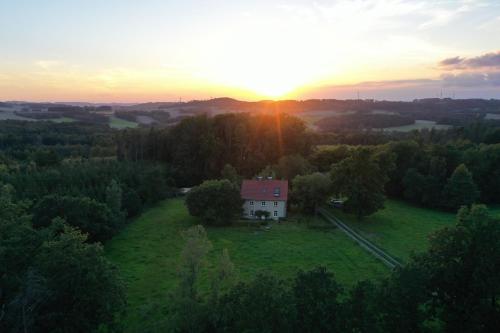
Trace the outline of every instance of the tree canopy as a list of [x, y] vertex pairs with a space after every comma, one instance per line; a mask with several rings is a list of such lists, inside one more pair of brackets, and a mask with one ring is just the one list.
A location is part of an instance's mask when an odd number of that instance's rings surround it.
[[202, 184], [191, 189], [186, 198], [186, 204], [191, 215], [200, 217], [202, 224], [220, 226], [229, 224], [241, 214], [243, 201], [241, 198], [238, 185], [230, 182], [229, 180], [224, 179], [222, 180], [206, 180]]

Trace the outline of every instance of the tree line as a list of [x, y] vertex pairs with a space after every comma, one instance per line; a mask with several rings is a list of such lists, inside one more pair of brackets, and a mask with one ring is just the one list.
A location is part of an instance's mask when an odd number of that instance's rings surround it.
[[285, 155], [296, 154], [307, 156], [311, 150], [311, 142], [310, 137], [303, 122], [296, 118], [282, 113], [253, 115], [247, 114], [223, 114], [211, 118], [204, 115], [185, 119], [171, 129], [145, 129], [128, 130], [120, 132], [117, 137], [118, 156], [119, 160], [151, 160], [164, 162], [172, 167], [176, 176], [176, 180], [179, 185], [188, 186], [199, 184], [204, 180], [218, 178], [225, 164], [231, 164], [243, 177], [251, 177], [268, 165], [277, 162], [279, 158]]

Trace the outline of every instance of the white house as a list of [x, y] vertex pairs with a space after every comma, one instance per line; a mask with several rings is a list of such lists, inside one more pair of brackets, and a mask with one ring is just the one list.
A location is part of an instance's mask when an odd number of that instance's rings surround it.
[[271, 178], [264, 178], [260, 177], [256, 180], [243, 180], [241, 188], [241, 196], [244, 200], [243, 210], [243, 216], [247, 218], [256, 218], [255, 213], [260, 210], [269, 212], [270, 218], [277, 219], [286, 217], [288, 193], [288, 181], [284, 180], [274, 180]]

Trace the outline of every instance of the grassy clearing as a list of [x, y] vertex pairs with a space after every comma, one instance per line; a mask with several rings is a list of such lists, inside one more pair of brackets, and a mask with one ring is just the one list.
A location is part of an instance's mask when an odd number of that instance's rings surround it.
[[50, 121], [58, 123], [66, 123], [75, 122], [76, 120], [72, 118], [66, 117], [62, 117], [58, 118], [55, 118], [49, 119]]
[[138, 127], [138, 123], [125, 120], [114, 116], [110, 116], [110, 118], [109, 123], [110, 127], [117, 129], [134, 128]]
[[455, 215], [450, 213], [433, 210], [417, 207], [401, 201], [387, 200], [385, 204], [386, 208], [377, 212], [374, 214], [358, 221], [355, 216], [341, 212], [340, 210], [332, 209], [336, 216], [370, 240], [394, 256], [404, 261], [408, 260], [412, 252], [421, 252], [426, 250], [428, 246], [428, 236], [435, 231], [447, 226], [452, 226], [455, 222]]
[[[278, 224], [274, 223], [270, 230], [244, 226], [236, 226], [224, 228], [207, 228], [208, 234], [214, 247], [209, 256], [207, 267], [202, 273], [201, 288], [206, 290], [211, 270], [215, 264], [217, 256], [226, 248], [239, 272], [240, 278], [248, 279], [263, 271], [271, 272], [283, 278], [292, 277], [298, 269], [309, 269], [322, 264], [334, 272], [339, 281], [349, 285], [359, 280], [386, 276], [390, 272], [382, 264], [368, 254], [340, 231], [335, 229], [319, 230], [308, 228], [305, 223], [299, 223], [292, 220]], [[180, 236], [181, 231], [198, 222], [195, 218], [190, 217], [181, 199], [172, 199], [164, 202], [146, 212], [130, 224], [118, 235], [105, 245], [106, 256], [119, 267], [126, 282], [129, 305], [128, 317], [125, 321], [132, 331], [134, 326], [140, 327], [140, 315], [149, 304], [166, 304], [168, 292], [176, 285], [176, 269], [180, 252], [184, 243]], [[153, 316], [159, 316], [161, 310], [155, 309]], [[315, 224], [324, 222], [314, 220]]]
[[437, 125], [435, 121], [421, 120], [416, 120], [414, 124], [394, 127], [389, 127], [382, 129], [385, 131], [390, 131], [409, 132], [413, 130], [431, 129], [433, 128], [438, 130], [443, 129], [448, 129], [452, 127], [451, 125], [442, 125], [438, 124]]

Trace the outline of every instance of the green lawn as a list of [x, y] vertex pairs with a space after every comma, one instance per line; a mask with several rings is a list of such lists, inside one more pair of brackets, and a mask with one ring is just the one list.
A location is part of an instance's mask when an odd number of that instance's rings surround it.
[[110, 127], [117, 129], [134, 128], [138, 126], [138, 123], [125, 120], [114, 116], [110, 116], [109, 120], [110, 122], [109, 123]]
[[[226, 247], [242, 279], [251, 278], [261, 271], [271, 272], [283, 278], [292, 277], [298, 269], [309, 269], [322, 264], [334, 272], [340, 282], [350, 284], [362, 279], [383, 277], [389, 273], [388, 269], [358, 246], [340, 231], [335, 229], [322, 230], [310, 229], [303, 223], [288, 221], [273, 225], [269, 231], [253, 227], [237, 226], [222, 228], [208, 228], [208, 235], [214, 246], [209, 256], [207, 268], [202, 274], [201, 288], [207, 285], [209, 273], [214, 264], [216, 256]], [[182, 199], [173, 199], [164, 202], [146, 212], [127, 226], [123, 231], [105, 245], [106, 256], [119, 267], [126, 282], [129, 305], [128, 317], [125, 322], [131, 328], [140, 324], [140, 313], [150, 304], [166, 304], [168, 292], [176, 285], [176, 269], [183, 244], [180, 231], [196, 223], [196, 219], [189, 216]], [[159, 310], [155, 310], [154, 315], [158, 316]]]
[[343, 221], [358, 231], [364, 236], [394, 256], [404, 261], [408, 260], [413, 251], [418, 252], [425, 251], [428, 246], [428, 238], [429, 234], [446, 226], [452, 226], [455, 222], [455, 215], [449, 213], [417, 207], [401, 201], [391, 200], [387, 200], [385, 204], [385, 209], [379, 211], [374, 214], [359, 221], [352, 215], [344, 213], [336, 209], [332, 209], [332, 212]]

